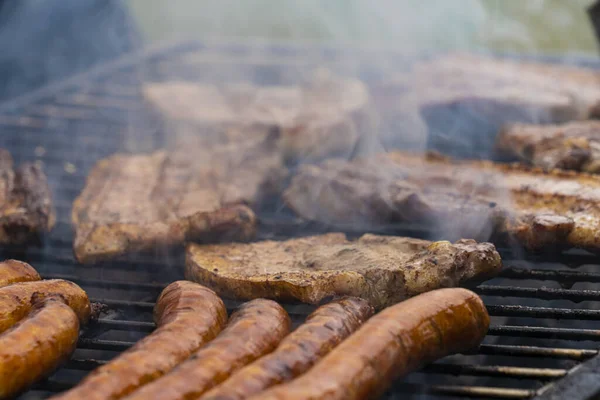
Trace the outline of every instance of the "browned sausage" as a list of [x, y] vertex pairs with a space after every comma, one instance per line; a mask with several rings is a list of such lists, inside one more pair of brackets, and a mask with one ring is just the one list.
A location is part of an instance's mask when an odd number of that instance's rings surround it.
[[187, 360], [163, 377], [141, 388], [126, 398], [127, 400], [138, 399], [184, 399], [188, 400], [198, 398], [205, 392], [226, 379], [235, 371], [274, 349], [289, 332], [290, 324], [289, 316], [281, 306], [271, 300], [257, 299], [244, 304], [232, 315], [231, 320], [226, 329], [213, 341], [205, 347], [197, 351]]
[[70, 390], [52, 398], [59, 399], [119, 399], [137, 388], [163, 375], [185, 359], [194, 351], [216, 337], [227, 322], [227, 313], [224, 303], [214, 292], [198, 284], [186, 281], [177, 281], [166, 287], [157, 301], [154, 312], [155, 321], [158, 327], [155, 331], [109, 363], [93, 371], [77, 386]]
[[201, 399], [220, 400], [241, 400], [261, 392], [270, 387], [290, 380], [305, 372], [341, 342], [356, 330], [372, 315], [373, 311], [366, 300], [355, 298], [343, 298], [320, 307], [307, 318], [306, 322], [299, 327], [283, 340], [276, 350], [241, 369], [220, 385], [205, 394]]
[[19, 282], [34, 281], [40, 280], [41, 278], [35, 269], [30, 264], [15, 260], [6, 260], [0, 263], [0, 287], [8, 286], [8, 285]]
[[465, 289], [452, 288], [438, 290], [422, 294], [386, 309], [366, 322], [360, 329], [337, 347], [306, 373], [292, 381], [269, 389], [251, 398], [265, 400], [285, 399], [289, 400], [304, 399], [350, 400], [375, 398], [388, 388], [393, 380], [414, 370], [429, 362], [447, 355], [471, 349], [477, 346], [485, 336], [489, 325], [489, 317], [482, 301], [476, 294]]
[[43, 281], [25, 282], [17, 283], [4, 287], [0, 288], [0, 332], [4, 332], [23, 318], [31, 311], [33, 305], [32, 300], [34, 293], [38, 298], [46, 296], [59, 295], [63, 297], [68, 305], [74, 310], [78, 317], [81, 324], [85, 324], [88, 320], [90, 316], [90, 304], [87, 294], [78, 286], [71, 282], [63, 280], [41, 280]]
[[36, 381], [50, 374], [59, 364], [68, 359], [76, 347], [79, 331], [79, 321], [77, 315], [69, 306], [65, 304], [63, 299], [56, 296], [35, 301], [30, 314], [9, 330], [0, 335], [0, 399], [12, 397]]

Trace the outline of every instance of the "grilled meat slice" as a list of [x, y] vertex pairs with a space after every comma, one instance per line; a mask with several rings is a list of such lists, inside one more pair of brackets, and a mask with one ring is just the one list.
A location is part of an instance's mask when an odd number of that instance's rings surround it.
[[590, 120], [586, 121], [576, 121], [559, 125], [517, 124], [506, 125], [500, 132], [496, 144], [498, 152], [507, 156], [516, 157], [533, 165], [548, 169], [558, 168], [596, 173], [600, 172], [600, 121]]
[[489, 328], [489, 315], [482, 301], [476, 294], [464, 289], [450, 288], [425, 293], [382, 311], [370, 319], [356, 332], [327, 355], [309, 371], [292, 381], [274, 387], [249, 398], [265, 400], [353, 400], [377, 398], [390, 386], [393, 380], [419, 368], [428, 363], [448, 355], [474, 349], [481, 343]]
[[547, 247], [577, 247], [593, 251], [600, 251], [600, 177], [567, 171], [554, 170], [549, 172], [516, 164], [501, 164], [485, 161], [455, 161], [433, 154], [422, 156], [397, 152], [350, 162], [333, 160], [318, 166], [304, 166], [294, 178], [284, 197], [288, 205], [302, 217], [338, 226], [352, 224], [371, 227], [401, 221], [428, 225], [435, 232], [446, 238], [468, 237], [484, 241], [495, 235], [502, 240], [515, 240], [528, 249], [535, 250]]
[[73, 205], [72, 221], [75, 227], [74, 251], [78, 260], [84, 263], [107, 259], [128, 253], [183, 244], [185, 240], [206, 241], [235, 240], [246, 240], [254, 236], [257, 218], [248, 206], [257, 205], [266, 197], [280, 192], [280, 185], [286, 173], [281, 157], [274, 149], [271, 140], [262, 140], [251, 140], [219, 146], [194, 148], [170, 152], [160, 151], [151, 154], [133, 155], [118, 154], [98, 162], [89, 175], [86, 186]]
[[10, 152], [0, 148], [0, 244], [23, 244], [36, 238], [41, 234], [51, 230], [55, 222], [55, 214], [52, 203], [51, 194], [45, 174], [37, 164], [25, 163], [15, 170]]
[[445, 241], [436, 242], [404, 237], [379, 236], [367, 234], [355, 241], [348, 241], [342, 232], [317, 236], [293, 239], [282, 242], [268, 241], [246, 244], [188, 245], [186, 263], [186, 278], [207, 285], [223, 296], [244, 299], [263, 297], [283, 301], [298, 300], [306, 303], [317, 304], [333, 296], [349, 295], [366, 299], [376, 308], [382, 308], [417, 294], [442, 287], [456, 286], [472, 281], [482, 281], [495, 275], [501, 269], [501, 259], [494, 246], [488, 243], [477, 243], [472, 240], [460, 240], [453, 244]]
[[[143, 90], [146, 98], [172, 125], [175, 136], [188, 136], [190, 131], [210, 132], [213, 140], [222, 140], [222, 136], [235, 138], [240, 130], [231, 131], [231, 127], [241, 127], [244, 135], [264, 136], [270, 129], [277, 129], [280, 133], [279, 146], [289, 161], [317, 160], [333, 155], [348, 156], [353, 152], [361, 134], [370, 130], [369, 94], [365, 85], [358, 80], [335, 77], [325, 71], [319, 71], [313, 79], [302, 85], [257, 87], [251, 84], [243, 84], [220, 86], [181, 81], [146, 84]], [[225, 132], [215, 135], [215, 127], [223, 127]]]

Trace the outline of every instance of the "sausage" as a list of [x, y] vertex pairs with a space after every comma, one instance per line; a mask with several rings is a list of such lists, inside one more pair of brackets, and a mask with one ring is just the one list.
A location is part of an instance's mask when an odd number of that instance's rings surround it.
[[139, 387], [163, 375], [187, 358], [191, 353], [217, 336], [227, 322], [227, 312], [224, 303], [213, 291], [198, 284], [186, 281], [176, 281], [165, 288], [158, 299], [154, 311], [154, 317], [157, 328], [154, 332], [137, 343], [131, 348], [107, 364], [98, 368], [89, 374], [80, 384], [68, 391], [53, 397], [55, 399], [117, 399], [125, 396]]
[[225, 380], [235, 371], [274, 349], [288, 333], [290, 328], [290, 318], [284, 309], [274, 301], [262, 299], [257, 299], [244, 304], [232, 315], [231, 320], [226, 329], [213, 341], [205, 347], [198, 350], [191, 357], [165, 376], [141, 388], [126, 398], [127, 400], [140, 399], [159, 399], [163, 400], [176, 399], [184, 399], [188, 400], [200, 397], [203, 393]]
[[220, 400], [241, 400], [261, 392], [270, 387], [290, 380], [305, 372], [346, 338], [356, 330], [373, 314], [373, 310], [366, 300], [349, 297], [334, 301], [319, 308], [307, 317], [306, 321], [282, 341], [275, 351], [261, 358], [238, 371], [220, 385], [205, 394], [201, 399]]
[[0, 336], [0, 399], [10, 398], [23, 390], [36, 381], [48, 375], [62, 363], [67, 360], [76, 348], [79, 331], [79, 319], [73, 310], [66, 304], [64, 299], [58, 296], [52, 296], [35, 300], [29, 315]]
[[41, 278], [35, 269], [30, 264], [15, 260], [6, 260], [0, 263], [0, 287], [8, 286], [8, 285], [19, 282], [34, 281], [40, 280]]
[[489, 317], [481, 299], [471, 291], [459, 288], [449, 288], [425, 293], [388, 308], [370, 319], [356, 332], [332, 351], [306, 373], [292, 381], [267, 390], [249, 399], [273, 400], [280, 399], [292, 400], [303, 399], [351, 400], [376, 398], [386, 390], [395, 378], [402, 376], [432, 361], [447, 355], [468, 350], [477, 346], [486, 335], [489, 324]]
[[43, 298], [44, 296], [61, 295], [65, 300], [66, 304], [72, 308], [78, 317], [81, 325], [86, 324], [91, 314], [90, 303], [87, 294], [77, 285], [68, 281], [58, 279], [56, 280], [47, 280], [17, 283], [0, 288], [0, 333], [5, 331], [15, 324], [29, 313], [33, 307], [32, 298]]

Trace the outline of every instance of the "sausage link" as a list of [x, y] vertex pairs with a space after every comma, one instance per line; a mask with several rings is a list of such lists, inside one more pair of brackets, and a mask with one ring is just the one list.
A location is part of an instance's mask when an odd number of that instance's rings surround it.
[[54, 397], [54, 399], [83, 399], [87, 400], [104, 399], [117, 399], [127, 395], [139, 387], [162, 376], [188, 357], [194, 351], [216, 337], [227, 322], [227, 312], [224, 303], [213, 291], [198, 284], [186, 281], [178, 281], [166, 286], [156, 303], [154, 317], [158, 328], [151, 334], [107, 364], [98, 368], [89, 374], [79, 385], [68, 391]]
[[0, 399], [9, 398], [17, 394], [38, 380], [48, 375], [62, 363], [68, 359], [76, 347], [79, 331], [79, 320], [74, 311], [57, 296], [35, 301], [30, 314], [0, 336]]
[[0, 288], [0, 333], [5, 331], [22, 319], [31, 311], [33, 304], [32, 299], [50, 296], [59, 295], [64, 298], [66, 303], [74, 310], [82, 325], [88, 321], [91, 312], [89, 300], [87, 294], [77, 285], [71, 282], [57, 279], [58, 280], [47, 280], [17, 283], [4, 287]]
[[432, 361], [447, 355], [468, 350], [477, 346], [485, 336], [489, 325], [489, 317], [482, 301], [476, 294], [465, 289], [452, 288], [438, 290], [422, 294], [386, 309], [366, 322], [360, 329], [337, 347], [306, 373], [292, 381], [276, 386], [250, 398], [265, 400], [285, 399], [289, 400], [304, 399], [350, 400], [375, 398], [386, 390], [394, 379], [410, 372]]
[[0, 287], [8, 286], [8, 285], [19, 282], [36, 281], [40, 280], [41, 278], [35, 269], [30, 264], [15, 260], [6, 260], [0, 263]]
[[141, 388], [126, 398], [127, 400], [138, 399], [184, 399], [188, 400], [198, 398], [206, 391], [225, 380], [235, 371], [274, 349], [288, 333], [290, 328], [290, 320], [288, 315], [282, 307], [271, 300], [257, 299], [244, 304], [232, 315], [231, 320], [226, 329], [213, 341], [205, 347], [200, 349], [187, 360], [163, 377]]
[[319, 308], [307, 317], [306, 321], [282, 341], [275, 351], [261, 358], [238, 371], [220, 385], [206, 393], [202, 398], [208, 400], [241, 400], [261, 392], [270, 387], [290, 380], [305, 372], [324, 356], [355, 331], [374, 313], [366, 300], [350, 297], [334, 301]]

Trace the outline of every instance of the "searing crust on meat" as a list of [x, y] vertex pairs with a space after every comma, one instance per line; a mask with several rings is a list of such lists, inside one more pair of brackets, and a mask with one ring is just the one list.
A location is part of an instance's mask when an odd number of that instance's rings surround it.
[[55, 222], [55, 213], [53, 207], [51, 195], [46, 176], [38, 165], [26, 163], [15, 169], [12, 158], [8, 151], [0, 148], [0, 244], [22, 244], [37, 238], [41, 234], [51, 230]]
[[433, 154], [422, 156], [396, 152], [351, 162], [334, 160], [315, 166], [306, 166], [294, 177], [290, 186], [284, 195], [287, 204], [302, 217], [335, 225], [375, 226], [400, 221], [424, 224], [445, 237], [469, 237], [481, 240], [497, 235], [499, 240], [514, 240], [531, 250], [546, 248], [576, 247], [600, 252], [600, 176], [556, 170], [550, 172], [517, 164], [501, 164], [485, 161], [455, 161]]
[[11, 398], [35, 382], [48, 375], [63, 362], [67, 360], [76, 347], [79, 334], [79, 321], [75, 312], [57, 295], [41, 299], [34, 303], [31, 313], [9, 330], [0, 335], [0, 390], [0, 399]]
[[577, 121], [559, 125], [519, 124], [512, 124], [505, 127], [501, 130], [497, 139], [497, 149], [501, 154], [518, 158], [531, 164], [546, 169], [558, 168], [596, 173], [600, 172], [600, 121], [587, 120], [589, 121]]
[[180, 245], [187, 240], [215, 242], [230, 240], [247, 240], [254, 236], [256, 225], [256, 217], [249, 206], [258, 205], [264, 198], [279, 192], [281, 182], [286, 173], [281, 157], [275, 149], [270, 137], [265, 140], [247, 140], [227, 145], [181, 149], [173, 152], [159, 151], [151, 154], [133, 155], [118, 154], [98, 162], [88, 177], [84, 190], [74, 202], [72, 216], [75, 232], [74, 252], [78, 260], [83, 263], [109, 259], [127, 253]]
[[8, 286], [8, 285], [19, 282], [36, 281], [40, 280], [41, 277], [33, 267], [27, 263], [15, 260], [6, 260], [0, 263], [0, 287]]
[[367, 301], [357, 298], [347, 297], [338, 299], [319, 308], [307, 317], [306, 321], [286, 337], [273, 352], [263, 357], [241, 369], [224, 382], [202, 396], [201, 400], [242, 400], [263, 391], [272, 386], [291, 380], [305, 372], [323, 357], [354, 332], [374, 313]]
[[333, 296], [349, 295], [366, 299], [376, 308], [382, 308], [417, 294], [442, 287], [452, 287], [472, 281], [480, 281], [494, 276], [501, 269], [501, 259], [494, 246], [488, 243], [478, 243], [472, 240], [462, 240], [452, 243], [444, 241], [436, 242], [402, 237], [380, 236], [368, 234], [355, 241], [349, 241], [341, 232], [288, 240], [283, 242], [269, 241], [246, 244], [200, 245], [188, 244], [186, 260], [186, 278], [207, 285], [223, 296], [244, 299], [263, 297], [284, 301], [295, 300], [316, 305]]
[[306, 84], [294, 86], [255, 86], [251, 84], [243, 84], [218, 86], [191, 82], [179, 81], [146, 84], [143, 89], [146, 99], [170, 121], [174, 134], [186, 135], [196, 126], [196, 132], [213, 131], [215, 126], [223, 126], [223, 136], [231, 135], [228, 128], [235, 127], [245, 127], [242, 131], [247, 135], [262, 135], [273, 128], [280, 132], [279, 146], [289, 161], [316, 160], [333, 155], [348, 156], [353, 152], [361, 134], [369, 130], [369, 95], [366, 86], [358, 80], [335, 77], [322, 69]]

